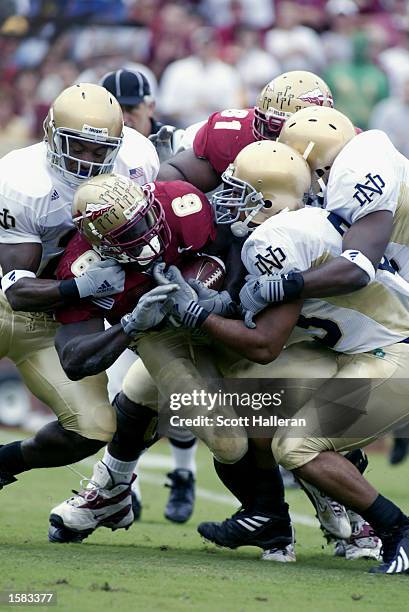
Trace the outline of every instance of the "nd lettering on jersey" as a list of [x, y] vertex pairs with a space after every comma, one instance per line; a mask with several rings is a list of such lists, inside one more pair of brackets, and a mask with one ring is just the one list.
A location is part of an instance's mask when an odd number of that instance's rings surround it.
[[14, 216], [10, 214], [9, 210], [5, 208], [3, 208], [3, 209], [0, 213], [0, 226], [5, 230], [13, 228], [16, 226], [16, 221]]
[[255, 266], [259, 270], [261, 274], [267, 274], [271, 273], [273, 268], [275, 268], [279, 270], [283, 269], [282, 263], [286, 258], [284, 251], [279, 247], [274, 248], [270, 245], [266, 250], [264, 255], [258, 254], [256, 256]]
[[354, 188], [356, 190], [353, 196], [358, 202], [361, 207], [368, 203], [371, 203], [376, 195], [382, 195], [385, 186], [385, 182], [379, 174], [372, 175], [372, 173], [368, 173], [366, 176], [367, 180], [363, 183], [357, 183]]

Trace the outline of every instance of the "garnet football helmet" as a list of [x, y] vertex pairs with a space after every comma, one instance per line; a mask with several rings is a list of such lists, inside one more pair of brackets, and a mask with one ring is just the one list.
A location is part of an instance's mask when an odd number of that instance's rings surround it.
[[[67, 88], [59, 95], [51, 106], [43, 125], [47, 147], [47, 158], [53, 168], [59, 172], [67, 183], [73, 186], [80, 185], [82, 181], [98, 174], [108, 174], [112, 172], [115, 159], [122, 143], [123, 123], [122, 109], [116, 99], [104, 88], [96, 84], [80, 83]], [[73, 142], [85, 143], [95, 143], [96, 148], [105, 146], [106, 152], [100, 161], [85, 161], [76, 156], [72, 150]]]
[[265, 86], [257, 100], [254, 113], [253, 134], [257, 140], [267, 139], [272, 140], [277, 138], [284, 123], [292, 114], [303, 108], [317, 105], [318, 106], [333, 107], [333, 97], [329, 88], [321, 78], [309, 71], [291, 71], [280, 75]]
[[311, 181], [311, 173], [308, 165], [301, 155], [290, 147], [279, 143], [266, 140], [249, 144], [239, 153], [235, 160], [222, 175], [224, 189], [215, 193], [212, 199], [217, 224], [232, 224], [232, 232], [237, 236], [244, 236], [251, 230], [250, 223], [257, 225], [284, 209], [296, 210], [304, 205], [304, 195], [309, 192]]
[[104, 258], [111, 258], [122, 263], [136, 262], [142, 266], [150, 265], [161, 256], [169, 245], [171, 236], [170, 229], [166, 221], [163, 209], [159, 201], [155, 199], [153, 186], [147, 185], [142, 187], [125, 177], [113, 174], [94, 177], [80, 186], [75, 193], [72, 211], [75, 225], [97, 252]]

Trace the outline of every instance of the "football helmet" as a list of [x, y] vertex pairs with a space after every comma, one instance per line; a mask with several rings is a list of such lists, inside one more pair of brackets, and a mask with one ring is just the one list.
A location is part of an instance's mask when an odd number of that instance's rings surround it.
[[277, 138], [284, 123], [292, 114], [305, 107], [316, 106], [333, 107], [333, 97], [329, 88], [321, 78], [309, 71], [290, 71], [280, 75], [268, 83], [261, 92], [257, 100], [254, 112], [253, 133], [256, 140], [268, 139], [273, 140]]
[[[78, 186], [82, 181], [98, 174], [108, 174], [112, 172], [115, 159], [122, 143], [123, 123], [122, 110], [115, 97], [104, 88], [98, 85], [85, 83], [80, 83], [67, 88], [57, 97], [52, 105], [44, 122], [45, 141], [47, 145], [47, 158], [52, 167], [60, 173], [66, 182], [72, 186]], [[99, 161], [88, 161], [76, 156], [72, 149], [74, 142], [87, 143], [94, 143], [95, 147], [106, 147], [105, 156]]]
[[171, 233], [160, 202], [154, 197], [153, 185], [140, 186], [128, 178], [114, 174], [97, 176], [82, 184], [76, 191], [73, 202], [72, 213], [75, 225], [97, 252], [104, 258], [111, 258], [121, 263], [137, 263], [142, 266], [149, 266], [162, 255], [170, 243]]
[[351, 121], [345, 115], [333, 108], [312, 107], [300, 110], [287, 120], [282, 129], [278, 141], [288, 145], [299, 152], [308, 163], [312, 171], [313, 187], [314, 191], [325, 191], [325, 187], [333, 161], [342, 149], [356, 134], [355, 128]]
[[311, 181], [311, 174], [308, 164], [298, 152], [283, 144], [266, 140], [252, 143], [246, 146], [222, 175], [224, 188], [213, 195], [212, 202], [217, 224], [232, 224], [231, 229], [236, 236], [244, 236], [251, 230], [250, 223], [257, 225], [284, 209], [296, 210], [304, 205], [304, 195], [309, 192]]

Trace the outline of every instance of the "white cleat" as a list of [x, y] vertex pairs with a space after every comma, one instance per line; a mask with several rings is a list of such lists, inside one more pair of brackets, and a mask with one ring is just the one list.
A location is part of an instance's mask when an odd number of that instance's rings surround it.
[[95, 467], [94, 474], [98, 473], [98, 483], [94, 481], [89, 481], [87, 487], [82, 489], [73, 496], [52, 509], [50, 516], [49, 540], [56, 543], [75, 542], [80, 542], [87, 537], [99, 527], [107, 527], [113, 530], [120, 529], [128, 529], [132, 524], [134, 519], [132, 510], [131, 489], [131, 483], [121, 483], [114, 485], [108, 469], [100, 460]]
[[343, 556], [348, 560], [362, 559], [360, 558], [379, 560], [381, 556], [382, 541], [375, 534], [370, 525], [359, 515], [352, 511], [347, 510], [352, 529], [352, 534], [349, 540], [341, 540], [336, 543], [335, 552], [335, 556]]
[[304, 480], [299, 479], [302, 487], [315, 507], [318, 519], [323, 529], [331, 534], [334, 538], [348, 541], [352, 534], [351, 524], [346, 510], [344, 506], [332, 499], [317, 488]]
[[285, 546], [279, 547], [275, 547], [268, 549], [264, 550], [261, 556], [261, 560], [266, 561], [272, 561], [284, 563], [292, 562], [296, 562], [295, 543], [295, 531], [292, 526], [292, 542]]

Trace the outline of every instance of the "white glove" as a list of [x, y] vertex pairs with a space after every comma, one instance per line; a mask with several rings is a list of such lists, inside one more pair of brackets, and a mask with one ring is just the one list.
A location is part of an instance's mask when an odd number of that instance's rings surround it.
[[197, 294], [184, 279], [179, 269], [172, 264], [165, 273], [164, 268], [166, 264], [160, 263], [154, 267], [153, 275], [157, 283], [165, 286], [169, 283], [176, 283], [179, 289], [171, 295], [163, 306], [169, 316], [169, 320], [174, 326], [178, 327], [182, 325], [192, 328], [199, 328], [210, 314], [209, 312], [199, 305]]
[[227, 290], [220, 292], [207, 288], [202, 281], [195, 279], [189, 279], [188, 284], [194, 289], [198, 296], [200, 306], [206, 309], [210, 313], [226, 317], [232, 316], [236, 311], [236, 306]]
[[98, 297], [109, 296], [115, 294], [120, 293], [124, 290], [125, 278], [125, 272], [119, 263], [111, 259], [107, 259], [92, 263], [82, 275], [75, 279], [80, 298], [84, 298], [89, 296]]
[[133, 337], [138, 333], [149, 329], [161, 323], [166, 315], [166, 311], [161, 310], [164, 303], [169, 297], [169, 295], [178, 289], [178, 285], [174, 284], [168, 284], [165, 286], [156, 287], [145, 294], [139, 300], [137, 305], [132, 312], [125, 315], [121, 318], [121, 324], [125, 333], [131, 337]]
[[176, 129], [174, 126], [167, 125], [163, 125], [158, 132], [149, 136], [149, 140], [153, 143], [156, 149], [159, 159], [161, 163], [165, 161], [174, 155], [172, 143], [173, 136]]

